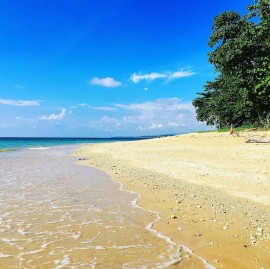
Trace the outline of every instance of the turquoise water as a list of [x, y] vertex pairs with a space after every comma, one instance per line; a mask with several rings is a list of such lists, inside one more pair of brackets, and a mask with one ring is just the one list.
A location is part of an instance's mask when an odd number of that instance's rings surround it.
[[7, 151], [20, 149], [27, 148], [45, 148], [54, 146], [67, 145], [77, 144], [96, 143], [101, 143], [127, 141], [132, 141], [152, 138], [150, 137], [136, 137], [138, 138], [130, 137], [126, 137], [104, 138], [28, 138], [26, 137], [22, 138], [18, 137], [6, 138], [1, 138], [0, 136], [0, 151]]

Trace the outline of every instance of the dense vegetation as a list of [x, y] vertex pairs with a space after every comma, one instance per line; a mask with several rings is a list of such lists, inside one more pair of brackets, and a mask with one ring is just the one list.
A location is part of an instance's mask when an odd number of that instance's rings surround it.
[[209, 62], [213, 64], [217, 75], [214, 81], [208, 81], [204, 87], [204, 91], [198, 94], [199, 96], [193, 100], [193, 104], [196, 109], [197, 119], [200, 121], [204, 121], [209, 125], [215, 125], [221, 127], [232, 126], [252, 125], [263, 126], [270, 125], [270, 0], [255, 0], [255, 4], [248, 6], [246, 15], [242, 16], [235, 11], [225, 12], [215, 17], [209, 44], [213, 51], [209, 53]]

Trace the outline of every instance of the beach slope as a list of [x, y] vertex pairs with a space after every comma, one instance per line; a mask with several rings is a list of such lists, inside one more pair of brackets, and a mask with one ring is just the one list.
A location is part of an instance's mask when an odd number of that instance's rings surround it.
[[[77, 156], [87, 158], [80, 163], [104, 169], [115, 180], [122, 183], [126, 189], [138, 192], [142, 195], [139, 203], [142, 207], [159, 212], [162, 219], [154, 225], [154, 229], [171, 238], [176, 243], [187, 246], [217, 268], [269, 268], [270, 260], [270, 170], [270, 144], [245, 143], [246, 136], [270, 136], [270, 132], [256, 133], [244, 133], [239, 136], [232, 136], [227, 133], [198, 133], [131, 142], [86, 145], [77, 149]], [[184, 260], [193, 259], [192, 255], [186, 254]]]

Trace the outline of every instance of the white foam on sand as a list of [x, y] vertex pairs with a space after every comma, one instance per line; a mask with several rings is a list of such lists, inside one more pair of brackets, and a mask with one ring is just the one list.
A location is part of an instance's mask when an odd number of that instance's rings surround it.
[[11, 257], [13, 255], [3, 254], [5, 253], [0, 253], [0, 258], [4, 258]]
[[32, 148], [32, 147], [27, 149], [32, 150], [46, 150], [52, 148], [50, 147], [34, 147]]
[[177, 249], [176, 253], [172, 255], [171, 254], [170, 261], [160, 264], [155, 267], [155, 269], [159, 269], [166, 268], [179, 262], [181, 262], [182, 258], [181, 257], [181, 249], [183, 249], [191, 255], [194, 256], [200, 260], [201, 260], [204, 265], [206, 269], [215, 269], [217, 268], [210, 264], [203, 258], [194, 253], [191, 249], [183, 245], [179, 245], [172, 241], [172, 239], [153, 229], [153, 225], [158, 221], [162, 219], [161, 218], [158, 212], [150, 210], [147, 210], [138, 205], [138, 201], [141, 197], [141, 194], [133, 191], [125, 190], [123, 184], [117, 182], [111, 177], [112, 180], [121, 186], [119, 187], [120, 191], [123, 191], [131, 193], [136, 195], [138, 197], [131, 201], [131, 205], [147, 212], [150, 212], [156, 215], [156, 219], [152, 222], [146, 225], [146, 229], [153, 233], [160, 238], [161, 238], [167, 242], [172, 246], [176, 247]]
[[73, 237], [76, 241], [76, 239], [80, 238], [81, 234], [80, 230], [78, 233], [73, 233], [71, 237]]
[[56, 260], [54, 261], [57, 266], [52, 269], [59, 269], [63, 268], [67, 265], [70, 264], [70, 259], [68, 255], [65, 255], [63, 259], [64, 260]]
[[20, 235], [24, 236], [28, 233], [26, 232], [22, 229], [18, 229], [17, 231]]
[[[131, 201], [131, 205], [144, 211], [152, 213], [156, 215], [156, 219], [152, 222], [146, 225], [146, 229], [153, 233], [158, 237], [164, 240], [170, 244], [171, 246], [176, 248], [176, 249], [175, 253], [171, 255], [169, 261], [167, 261], [161, 264], [157, 264], [157, 266], [153, 269], [162, 269], [175, 264], [182, 261], [181, 252], [182, 249], [189, 253], [191, 255], [199, 259], [204, 264], [205, 268], [206, 269], [215, 269], [217, 268], [210, 264], [203, 258], [194, 253], [191, 249], [183, 245], [174, 243], [172, 239], [153, 229], [153, 225], [158, 221], [161, 219], [161, 218], [158, 212], [150, 210], [147, 210], [138, 205], [138, 201], [141, 197], [141, 194], [133, 191], [127, 190], [125, 190], [123, 184], [119, 182], [115, 181], [113, 177], [109, 176], [110, 179], [114, 182], [119, 185], [119, 190], [125, 192], [132, 193], [130, 194], [134, 194], [138, 197]], [[99, 249], [101, 250], [106, 249], [102, 246], [95, 246], [95, 249]], [[103, 170], [99, 168], [94, 168], [103, 172], [105, 172]], [[122, 268], [125, 268], [124, 264]], [[147, 266], [144, 268], [148, 268]]]

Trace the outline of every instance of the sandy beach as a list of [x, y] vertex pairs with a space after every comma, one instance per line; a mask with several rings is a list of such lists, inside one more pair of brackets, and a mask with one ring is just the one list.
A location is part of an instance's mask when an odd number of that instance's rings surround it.
[[[238, 136], [233, 136], [226, 133], [211, 132], [213, 133], [197, 133], [132, 142], [96, 144], [86, 145], [77, 149], [76, 155], [88, 159], [80, 161], [81, 164], [97, 167], [107, 172], [114, 180], [123, 184], [125, 189], [139, 192], [142, 197], [139, 201], [139, 205], [146, 209], [158, 211], [162, 219], [154, 225], [154, 229], [169, 237], [178, 244], [189, 247], [197, 255], [205, 259], [217, 268], [270, 268], [270, 164], [270, 144], [245, 143], [246, 137], [270, 137], [270, 132], [256, 132], [242, 133]], [[204, 268], [203, 264], [193, 255], [183, 252], [182, 254], [183, 262], [170, 268]]]

